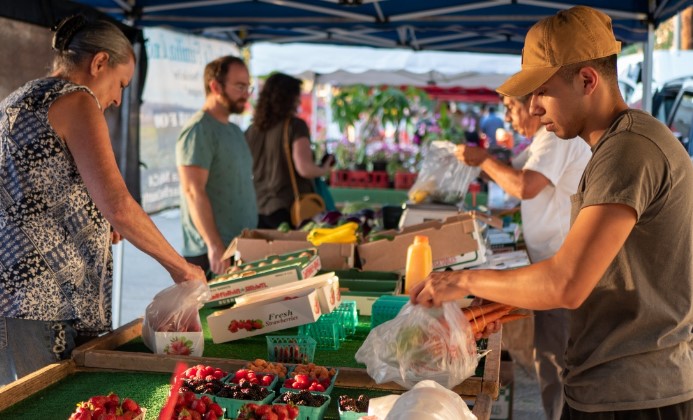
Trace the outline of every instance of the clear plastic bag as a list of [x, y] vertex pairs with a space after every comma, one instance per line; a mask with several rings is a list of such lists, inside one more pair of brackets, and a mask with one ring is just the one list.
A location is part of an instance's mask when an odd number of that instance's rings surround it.
[[384, 418], [386, 420], [416, 420], [420, 419], [435, 420], [476, 420], [477, 418], [469, 409], [464, 401], [459, 395], [454, 392], [444, 388], [434, 381], [421, 381], [410, 390], [402, 394], [394, 403], [388, 413]]
[[172, 332], [185, 333], [201, 333], [201, 323], [198, 310], [211, 298], [211, 292], [206, 282], [195, 280], [175, 284], [157, 293], [150, 304], [146, 307], [142, 329], [142, 337], [146, 346], [153, 351], [157, 352], [157, 333], [168, 333]]
[[469, 323], [455, 302], [446, 302], [440, 307], [428, 308], [418, 305], [406, 304], [395, 318], [380, 325], [372, 330], [355, 356], [357, 361], [365, 364], [369, 375], [378, 383], [393, 381], [409, 389], [421, 381], [430, 379], [450, 389], [474, 374], [479, 358], [474, 338]]
[[456, 145], [447, 141], [432, 141], [425, 156], [416, 181], [408, 193], [409, 200], [417, 205], [429, 198], [433, 201], [444, 203], [456, 204], [464, 199], [471, 182], [479, 176], [481, 168], [469, 166], [458, 160], [455, 154]]

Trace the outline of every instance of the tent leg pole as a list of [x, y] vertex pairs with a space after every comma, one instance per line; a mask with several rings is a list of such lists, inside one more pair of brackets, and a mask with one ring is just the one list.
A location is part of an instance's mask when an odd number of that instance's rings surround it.
[[122, 304], [122, 287], [123, 271], [124, 249], [124, 241], [121, 241], [113, 246], [114, 253], [113, 257], [113, 277], [112, 300], [112, 325], [114, 329], [118, 328], [121, 324]]
[[652, 78], [654, 42], [655, 42], [654, 35], [655, 30], [654, 23], [648, 21], [647, 30], [647, 41], [644, 47], [642, 74], [642, 110], [649, 113], [652, 113]]

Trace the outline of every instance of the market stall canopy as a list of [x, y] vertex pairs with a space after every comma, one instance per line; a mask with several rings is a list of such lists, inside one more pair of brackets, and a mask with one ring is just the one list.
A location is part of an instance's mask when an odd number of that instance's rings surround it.
[[302, 42], [356, 45], [423, 50], [469, 51], [520, 54], [527, 31], [537, 20], [578, 4], [596, 8], [612, 16], [616, 38], [626, 43], [647, 42], [648, 25], [657, 25], [690, 5], [690, 0], [623, 0], [608, 2], [602, 0], [558, 1], [528, 0], [437, 0], [415, 1], [389, 0], [148, 0], [81, 0], [78, 2], [96, 7], [114, 17], [138, 26], [168, 26], [203, 35], [228, 39], [242, 46], [259, 41], [269, 41], [277, 43]]
[[516, 55], [426, 51], [409, 51], [398, 49], [377, 49], [365, 47], [355, 47], [327, 45], [258, 43], [251, 46], [251, 54], [250, 67], [253, 74], [260, 76], [276, 71], [307, 79], [313, 79], [319, 83], [327, 83], [335, 85], [346, 85], [363, 84], [372, 86], [381, 85], [395, 85], [482, 88], [494, 89], [520, 68], [520, 57]]

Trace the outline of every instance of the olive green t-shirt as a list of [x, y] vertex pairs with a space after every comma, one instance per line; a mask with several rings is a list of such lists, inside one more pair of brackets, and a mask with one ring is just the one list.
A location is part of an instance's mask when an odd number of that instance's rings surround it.
[[[209, 171], [206, 189], [211, 205], [217, 228], [226, 247], [244, 228], [255, 228], [257, 224], [257, 212], [255, 192], [252, 177], [252, 158], [241, 129], [233, 123], [224, 124], [203, 111], [198, 111], [188, 122], [179, 137], [176, 146], [176, 166], [199, 166]], [[181, 196], [181, 220], [183, 232], [183, 247], [182, 254], [189, 257], [207, 254], [207, 247], [192, 221], [187, 200]]]
[[593, 148], [593, 155], [585, 170], [576, 195], [572, 197], [572, 221], [582, 208], [603, 204], [624, 204], [637, 212], [637, 222], [622, 248], [585, 302], [572, 313], [564, 377], [567, 403], [574, 408], [585, 412], [647, 409], [675, 404], [693, 399], [693, 219], [693, 164], [684, 149], [667, 127], [648, 114], [635, 110], [627, 110], [618, 117]]

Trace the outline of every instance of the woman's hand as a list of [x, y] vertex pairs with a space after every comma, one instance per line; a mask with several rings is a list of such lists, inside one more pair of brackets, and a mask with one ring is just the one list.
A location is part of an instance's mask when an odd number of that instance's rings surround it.
[[171, 276], [175, 283], [181, 283], [185, 281], [190, 281], [197, 280], [206, 282], [206, 277], [204, 272], [199, 266], [185, 262], [185, 266], [184, 264], [179, 271], [171, 272]]
[[112, 244], [116, 244], [120, 242], [123, 238], [121, 234], [118, 232], [114, 230], [112, 230], [111, 233], [111, 242]]

